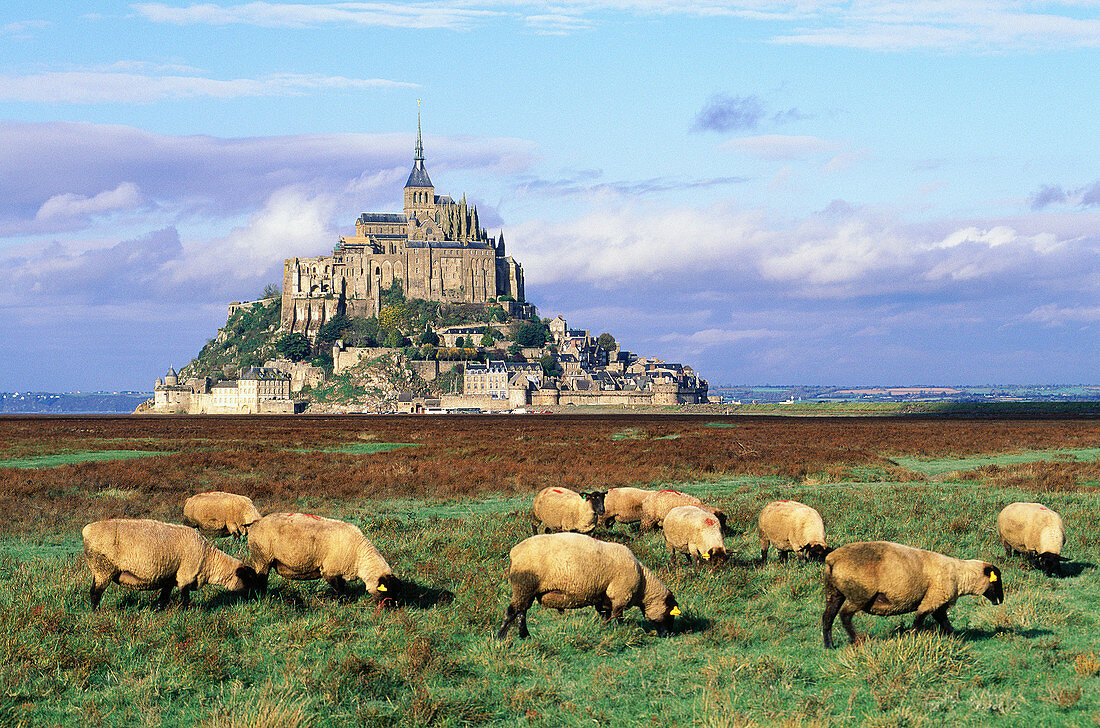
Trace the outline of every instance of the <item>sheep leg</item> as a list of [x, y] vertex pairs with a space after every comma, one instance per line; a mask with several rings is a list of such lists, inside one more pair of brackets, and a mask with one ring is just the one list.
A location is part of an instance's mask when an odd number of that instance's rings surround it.
[[833, 624], [838, 612], [845, 601], [845, 595], [830, 584], [826, 584], [826, 604], [822, 619], [822, 624], [824, 645], [826, 649], [833, 649], [834, 645], [832, 637]]
[[761, 552], [760, 563], [762, 564], [766, 562], [767, 560], [769, 550], [769, 546], [770, 545], [766, 544], [761, 546]]
[[778, 550], [778, 559], [780, 563], [785, 563], [789, 556], [790, 552], [785, 550]]
[[[190, 594], [193, 588], [191, 585], [188, 585], [180, 587], [180, 605], [186, 607], [190, 605]], [[168, 591], [170, 591], [169, 587]]]
[[169, 585], [162, 588], [159, 596], [155, 604], [157, 609], [165, 609], [169, 601], [172, 589], [174, 585]]
[[95, 611], [98, 607], [105, 591], [110, 582], [107, 580], [101, 586], [98, 582], [97, 578], [93, 577], [89, 595], [90, 597], [92, 611]]
[[498, 632], [497, 637], [502, 640], [505, 638], [512, 624], [516, 619], [518, 612], [510, 603], [507, 608], [504, 620]]
[[947, 614], [948, 605], [945, 604], [931, 614], [940, 627], [943, 633], [949, 635], [953, 633], [953, 629], [948, 619]]
[[529, 633], [527, 625], [527, 610], [524, 610], [519, 613], [518, 619], [517, 634], [521, 639], [525, 639], [529, 637]]
[[857, 612], [862, 611], [861, 607], [849, 601], [840, 608], [840, 618], [843, 626], [848, 634], [852, 644], [859, 644], [865, 639], [857, 634], [852, 623], [852, 619]]
[[328, 577], [326, 577], [326, 581], [329, 585], [338, 595], [342, 597], [346, 595], [346, 583], [343, 577], [339, 575]]

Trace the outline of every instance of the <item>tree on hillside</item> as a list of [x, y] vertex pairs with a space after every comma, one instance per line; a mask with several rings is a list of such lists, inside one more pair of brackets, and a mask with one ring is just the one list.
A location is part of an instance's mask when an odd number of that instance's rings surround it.
[[600, 347], [605, 350], [610, 351], [614, 349], [616, 345], [616, 341], [612, 334], [606, 332], [599, 335], [597, 342]]
[[310, 343], [307, 337], [300, 333], [296, 332], [287, 334], [282, 337], [276, 342], [275, 347], [278, 353], [295, 362], [301, 361], [307, 358], [310, 354], [311, 348]]
[[490, 327], [486, 326], [480, 341], [480, 345], [484, 347], [492, 347], [496, 340], [493, 331]]
[[438, 335], [430, 329], [427, 329], [419, 335], [418, 342], [422, 345], [427, 345], [438, 346], [440, 342]]
[[385, 342], [385, 346], [392, 348], [403, 348], [405, 341], [405, 339], [399, 330], [393, 329], [387, 335]]
[[278, 284], [274, 283], [266, 285], [260, 295], [260, 300], [272, 298], [277, 298], [281, 297], [281, 290]]
[[515, 341], [524, 347], [533, 348], [538, 348], [544, 346], [548, 337], [548, 329], [543, 323], [527, 322], [516, 329]]
[[345, 314], [338, 314], [330, 318], [320, 329], [317, 336], [317, 344], [319, 349], [325, 346], [331, 346], [337, 339], [341, 339], [344, 333], [351, 324], [351, 320]]
[[563, 372], [557, 360], [549, 353], [545, 353], [540, 359], [540, 363], [545, 377], [552, 377], [561, 376]]

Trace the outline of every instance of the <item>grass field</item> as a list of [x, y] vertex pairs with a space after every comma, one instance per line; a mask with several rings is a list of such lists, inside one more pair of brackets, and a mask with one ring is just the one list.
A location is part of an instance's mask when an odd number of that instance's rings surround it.
[[[0, 725], [215, 726], [747, 726], [1100, 725], [1100, 422], [1091, 420], [901, 419], [884, 421], [738, 418], [697, 418], [0, 418], [0, 461], [121, 450], [145, 450], [152, 457], [63, 464], [35, 469], [0, 468], [0, 505], [9, 515], [0, 528]], [[152, 609], [154, 594], [109, 589], [98, 613], [87, 608], [88, 573], [80, 554], [79, 528], [98, 518], [147, 516], [177, 521], [186, 495], [214, 488], [250, 494], [262, 511], [305, 510], [356, 522], [421, 598], [399, 609], [380, 609], [368, 594], [343, 602], [322, 582], [289, 583], [273, 575], [268, 597], [249, 601], [204, 587], [189, 608]], [[533, 492], [546, 486], [673, 485], [723, 507], [733, 527], [731, 565], [718, 571], [669, 563], [662, 537], [621, 527], [599, 536], [626, 543], [673, 590], [684, 612], [672, 637], [650, 635], [638, 609], [629, 611], [624, 625], [603, 625], [591, 609], [564, 613], [533, 608], [528, 641], [494, 639], [509, 595], [504, 576], [509, 548], [532, 532], [527, 513]], [[859, 540], [890, 539], [958, 556], [991, 559], [1004, 570], [1006, 601], [1000, 606], [966, 596], [949, 612], [957, 635], [906, 631], [913, 618], [856, 617], [856, 626], [872, 639], [851, 648], [838, 624], [836, 652], [821, 648], [821, 566], [794, 561], [757, 566], [756, 514], [773, 499], [798, 499], [821, 510], [833, 545]], [[1038, 500], [1062, 513], [1068, 528], [1068, 577], [1053, 580], [1002, 554], [993, 523], [998, 509], [1015, 500]], [[242, 557], [248, 547], [225, 538], [218, 545]]]

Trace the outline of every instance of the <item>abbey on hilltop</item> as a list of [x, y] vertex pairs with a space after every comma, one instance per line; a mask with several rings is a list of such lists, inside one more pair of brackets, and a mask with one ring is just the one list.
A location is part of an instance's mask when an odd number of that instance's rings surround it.
[[506, 255], [502, 232], [494, 240], [480, 227], [477, 210], [444, 195], [437, 195], [425, 166], [419, 116], [413, 167], [404, 188], [404, 209], [402, 213], [362, 213], [355, 223], [355, 236], [341, 237], [330, 256], [285, 259], [282, 294], [281, 329], [313, 336], [327, 320], [339, 313], [358, 318], [376, 315], [380, 309], [380, 293], [397, 281], [409, 297], [448, 302], [483, 302], [506, 295], [521, 303], [524, 299], [523, 268], [518, 262]]

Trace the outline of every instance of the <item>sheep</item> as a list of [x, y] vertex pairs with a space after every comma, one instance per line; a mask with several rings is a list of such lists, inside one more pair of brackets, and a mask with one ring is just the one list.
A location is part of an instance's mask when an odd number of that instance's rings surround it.
[[532, 513], [536, 521], [535, 532], [570, 531], [589, 534], [596, 526], [598, 517], [604, 513], [604, 493], [600, 491], [591, 491], [580, 493], [559, 487], [548, 487], [543, 489], [535, 496]]
[[714, 564], [725, 562], [727, 556], [718, 519], [711, 513], [694, 505], [676, 506], [665, 515], [663, 529], [666, 545], [670, 553], [670, 561], [674, 559], [677, 553], [682, 553], [695, 562], [714, 559]]
[[518, 622], [518, 634], [521, 639], [529, 636], [525, 615], [536, 599], [544, 606], [558, 611], [593, 606], [604, 621], [614, 618], [621, 623], [623, 611], [632, 606], [639, 607], [647, 619], [654, 623], [657, 634], [664, 637], [672, 626], [674, 617], [682, 614], [675, 599], [667, 587], [622, 544], [600, 541], [583, 534], [558, 533], [528, 537], [511, 549], [508, 577], [512, 590], [512, 596], [498, 634], [499, 639], [505, 638], [513, 622]]
[[255, 571], [238, 560], [219, 550], [193, 528], [149, 519], [111, 519], [87, 524], [82, 530], [83, 548], [92, 576], [90, 598], [92, 611], [97, 609], [104, 593], [111, 582], [136, 590], [160, 590], [157, 607], [166, 607], [173, 587], [178, 587], [182, 605], [190, 604], [190, 591], [210, 582], [233, 592], [251, 591], [257, 587], [259, 580]]
[[1061, 562], [1067, 560], [1060, 555], [1065, 542], [1065, 532], [1062, 520], [1058, 513], [1038, 503], [1015, 502], [1009, 505], [1000, 512], [997, 520], [999, 533], [1007, 556], [1011, 556], [1015, 552], [1023, 553], [1048, 576], [1062, 575]]
[[642, 502], [653, 492], [647, 490], [631, 487], [621, 487], [608, 490], [604, 500], [604, 514], [598, 519], [598, 525], [610, 528], [616, 523], [638, 523], [643, 519]]
[[699, 498], [674, 490], [667, 489], [651, 493], [642, 501], [642, 510], [641, 529], [646, 532], [657, 526], [661, 526], [666, 515], [672, 508], [683, 505], [691, 505], [699, 507], [710, 512], [718, 519], [721, 529], [726, 527], [726, 516], [721, 510], [703, 504]]
[[250, 527], [248, 538], [251, 565], [259, 576], [261, 594], [266, 591], [268, 575], [272, 567], [286, 580], [310, 580], [322, 578], [341, 596], [346, 596], [346, 580], [361, 579], [370, 595], [378, 598], [397, 587], [398, 583], [385, 559], [354, 524], [304, 513], [278, 513], [265, 516]]
[[205, 534], [222, 536], [231, 535], [237, 540], [246, 535], [248, 526], [260, 519], [261, 515], [249, 498], [242, 495], [215, 491], [195, 495], [188, 498], [184, 505], [184, 524], [198, 529]]
[[826, 545], [825, 530], [823, 521], [818, 511], [797, 501], [771, 501], [761, 511], [758, 521], [758, 528], [761, 551], [760, 563], [766, 562], [770, 545], [778, 550], [780, 562], [785, 561], [791, 552], [796, 552], [814, 560], [821, 561], [830, 551]]
[[844, 627], [853, 643], [861, 642], [852, 625], [852, 615], [860, 611], [881, 616], [888, 616], [916, 612], [913, 628], [919, 629], [931, 614], [945, 634], [953, 631], [946, 612], [961, 595], [983, 595], [995, 605], [1004, 601], [1001, 571], [995, 566], [982, 560], [961, 560], [937, 553], [890, 542], [853, 542], [825, 556], [825, 607], [822, 620], [825, 649], [833, 649], [832, 626], [838, 611]]

